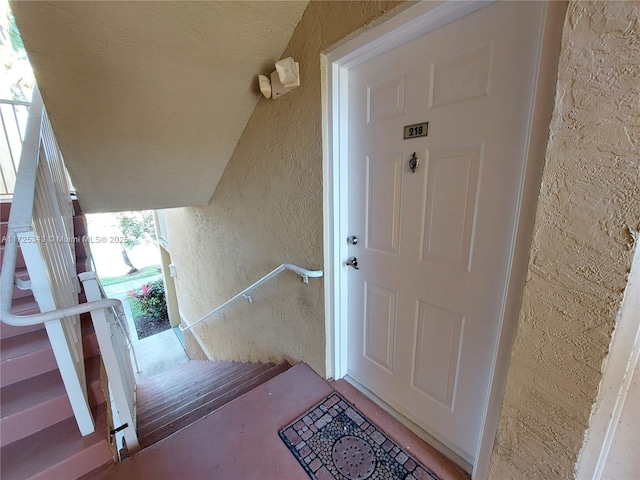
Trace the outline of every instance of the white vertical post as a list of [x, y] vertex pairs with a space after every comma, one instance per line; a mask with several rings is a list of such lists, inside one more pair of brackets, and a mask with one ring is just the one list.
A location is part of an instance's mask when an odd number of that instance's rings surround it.
[[[116, 318], [110, 310], [106, 309], [91, 310], [92, 320], [97, 337], [109, 383], [114, 399], [120, 420], [124, 424], [128, 425], [123, 431], [124, 436], [129, 453], [135, 453], [140, 449], [136, 429], [135, 400], [135, 381], [131, 364], [131, 359], [128, 352], [125, 334], [121, 331]], [[79, 275], [84, 287], [87, 301], [102, 300], [102, 294], [95, 272], [86, 272]]]
[[[92, 433], [95, 429], [93, 418], [87, 398], [86, 385], [84, 375], [84, 359], [82, 353], [82, 344], [79, 345], [82, 374], [77, 371], [79, 367], [75, 361], [71, 344], [73, 340], [68, 338], [62, 325], [62, 319], [47, 321], [45, 325], [60, 372], [80, 431], [83, 436]], [[18, 233], [18, 236], [22, 252], [31, 282], [32, 291], [42, 313], [57, 309], [48, 281], [47, 270], [38, 245], [38, 239], [32, 231]]]

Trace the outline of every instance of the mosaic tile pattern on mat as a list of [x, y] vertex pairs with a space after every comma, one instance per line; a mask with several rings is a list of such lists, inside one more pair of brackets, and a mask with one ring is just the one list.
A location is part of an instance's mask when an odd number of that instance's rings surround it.
[[399, 479], [404, 480], [440, 480], [438, 476], [399, 446], [338, 393], [333, 393], [320, 403], [279, 431], [280, 437], [311, 478], [315, 480], [362, 480], [366, 479], [375, 480]]

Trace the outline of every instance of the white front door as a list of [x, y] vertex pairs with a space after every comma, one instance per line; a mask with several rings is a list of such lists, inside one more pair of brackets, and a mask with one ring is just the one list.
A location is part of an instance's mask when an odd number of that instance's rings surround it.
[[[348, 229], [359, 240], [348, 248], [348, 255], [358, 258], [358, 269], [348, 266], [347, 374], [473, 464], [477, 453], [510, 272], [525, 166], [541, 33], [545, 7], [544, 2], [497, 2], [350, 69], [348, 93], [349, 164], [348, 169]], [[427, 136], [404, 139], [404, 126], [428, 122]], [[414, 152], [418, 162], [414, 174], [409, 165]]]

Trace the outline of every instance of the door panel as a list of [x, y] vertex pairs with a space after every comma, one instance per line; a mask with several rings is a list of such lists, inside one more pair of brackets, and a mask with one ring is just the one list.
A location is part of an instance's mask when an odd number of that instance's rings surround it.
[[[348, 217], [349, 233], [365, 240], [348, 248], [349, 256], [357, 256], [359, 269], [348, 269], [348, 374], [471, 463], [475, 462], [505, 298], [521, 192], [540, 35], [545, 7], [544, 2], [498, 2], [349, 69], [349, 116]], [[403, 140], [403, 127], [429, 121], [428, 136]], [[420, 162], [414, 174], [407, 164], [414, 151]]]
[[402, 76], [397, 78], [392, 79], [376, 84], [367, 87], [367, 123], [372, 123], [387, 118], [405, 114], [405, 97], [406, 77]]
[[366, 195], [367, 199], [366, 218], [366, 232], [365, 243], [367, 248], [396, 255], [398, 254], [399, 240], [402, 181], [402, 168], [403, 162], [402, 153], [381, 158], [376, 156], [366, 158]]
[[453, 400], [458, 378], [459, 357], [464, 327], [464, 317], [460, 315], [423, 302], [417, 301], [417, 330], [415, 338], [414, 373], [412, 383], [414, 387], [449, 409], [453, 411]]
[[478, 189], [481, 154], [481, 147], [435, 151], [427, 152], [427, 194], [423, 204], [424, 217], [420, 255], [421, 261], [442, 263], [470, 270], [472, 229], [475, 217], [476, 195]]
[[491, 68], [491, 61], [492, 45], [490, 44], [470, 52], [453, 56], [431, 63], [430, 100], [428, 108], [442, 106], [460, 101], [471, 99], [489, 94], [489, 75]]
[[365, 296], [366, 300], [364, 316], [365, 320], [364, 341], [364, 356], [392, 373], [395, 353], [396, 340], [395, 336], [397, 315], [397, 292], [392, 291], [366, 282], [365, 287]]

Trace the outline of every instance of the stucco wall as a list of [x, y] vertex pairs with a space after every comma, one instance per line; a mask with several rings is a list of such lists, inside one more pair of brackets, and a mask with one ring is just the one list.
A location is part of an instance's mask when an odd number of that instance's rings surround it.
[[[85, 213], [107, 212], [207, 204], [257, 102], [252, 80], [255, 70], [275, 61], [287, 43], [306, 6], [305, 1], [40, 1], [28, 2], [18, 0], [11, 3], [53, 127]], [[189, 188], [172, 188], [176, 183]]]
[[[186, 320], [192, 322], [279, 265], [288, 262], [312, 269], [323, 268], [323, 242], [320, 53], [354, 31], [380, 17], [399, 2], [350, 1], [346, 2], [311, 2], [282, 56], [293, 56], [301, 65], [301, 87], [278, 100], [260, 100], [208, 206], [166, 211], [166, 224], [170, 233], [172, 260], [178, 271], [176, 282], [181, 310]], [[197, 331], [213, 358], [241, 361], [274, 360], [304, 361], [322, 376], [325, 371], [325, 327], [322, 280], [312, 280], [305, 286], [294, 273], [287, 272], [255, 292], [253, 305], [241, 301], [226, 311], [224, 318], [215, 317]]]
[[569, 7], [564, 29], [556, 99], [536, 220], [528, 276], [490, 470], [490, 477], [496, 479], [519, 478], [535, 479], [572, 478], [598, 387], [631, 262], [634, 236], [640, 227], [640, 154], [638, 147], [640, 132], [640, 31], [638, 2], [572, 2]]
[[[638, 106], [640, 90], [638, 2], [571, 3], [564, 28], [555, 107], [535, 227], [528, 276], [490, 470], [490, 478], [571, 478], [588, 423], [631, 261], [634, 232], [640, 230], [640, 162], [637, 148], [640, 124]], [[322, 169], [319, 53], [362, 25], [382, 15], [394, 2], [311, 2], [283, 55], [292, 55], [302, 63], [302, 87], [277, 101], [260, 100], [208, 207], [171, 210], [165, 216], [171, 233], [172, 259], [178, 268], [177, 289], [184, 318], [192, 321], [279, 264], [290, 261], [309, 268], [322, 268]], [[322, 282], [311, 280], [307, 287], [293, 274], [285, 274], [256, 293], [253, 306], [242, 302], [197, 330], [213, 357], [237, 360], [303, 360], [323, 375], [325, 339]]]

